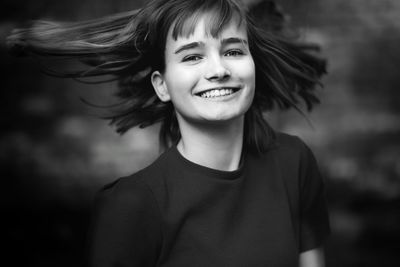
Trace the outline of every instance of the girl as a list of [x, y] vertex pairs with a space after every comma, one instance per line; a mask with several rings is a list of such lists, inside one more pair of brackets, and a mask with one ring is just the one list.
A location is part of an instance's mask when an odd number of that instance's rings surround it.
[[274, 8], [266, 31], [257, 28], [243, 5], [236, 0], [153, 0], [141, 9], [93, 21], [70, 24], [39, 22], [30, 29], [16, 31], [9, 39], [12, 46], [26, 53], [77, 58], [93, 68], [62, 75], [69, 77], [83, 77], [113, 74], [120, 83], [119, 96], [125, 100], [118, 112], [109, 117], [121, 134], [138, 124], [141, 128], [161, 121], [160, 139], [166, 150], [153, 164], [128, 177], [121, 178], [103, 188], [99, 195], [91, 232], [89, 255], [90, 266], [100, 267], [125, 266], [323, 266], [322, 244], [329, 232], [329, 227], [323, 194], [323, 185], [314, 156], [307, 146], [297, 137], [273, 131], [263, 118], [262, 112], [271, 109], [275, 104], [282, 108], [296, 107], [300, 96], [310, 108], [318, 101], [312, 90], [325, 70], [324, 62], [306, 53], [306, 47], [284, 40], [276, 23], [278, 13]]

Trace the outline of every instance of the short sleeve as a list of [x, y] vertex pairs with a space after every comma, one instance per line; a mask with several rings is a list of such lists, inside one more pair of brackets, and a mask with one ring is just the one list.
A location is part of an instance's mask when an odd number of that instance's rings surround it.
[[329, 219], [326, 204], [324, 189], [324, 182], [319, 170], [315, 157], [309, 148], [303, 143], [301, 154], [300, 171], [300, 184], [299, 188], [300, 200], [300, 212], [299, 217], [300, 221], [299, 230], [300, 230], [299, 237], [299, 250], [302, 252], [321, 246], [323, 242], [330, 233]]
[[127, 182], [124, 178], [102, 189], [98, 194], [95, 203], [88, 243], [88, 265], [91, 267], [114, 267], [155, 266], [161, 245], [161, 231], [159, 210], [151, 191], [146, 184], [136, 181], [131, 181]]

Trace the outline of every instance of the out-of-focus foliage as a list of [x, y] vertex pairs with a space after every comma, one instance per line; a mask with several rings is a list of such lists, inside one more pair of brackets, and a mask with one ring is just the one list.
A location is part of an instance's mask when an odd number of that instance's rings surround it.
[[[124, 0], [46, 1], [7, 0], [1, 2], [0, 7], [1, 100], [0, 173], [4, 181], [1, 204], [4, 211], [6, 235], [10, 258], [15, 266], [81, 266], [90, 205], [94, 193], [101, 185], [118, 177], [132, 173], [147, 165], [158, 156], [157, 126], [142, 130], [133, 130], [121, 137], [96, 116], [104, 114], [105, 110], [91, 108], [80, 102], [80, 96], [92, 102], [105, 105], [114, 103], [113, 92], [114, 84], [87, 85], [70, 80], [62, 80], [45, 76], [39, 71], [37, 63], [32, 60], [12, 58], [6, 51], [4, 39], [11, 29], [30, 19], [42, 18], [65, 20], [87, 19], [139, 7], [143, 1], [130, 1]], [[323, 103], [307, 116], [310, 122], [295, 112], [265, 114], [276, 129], [301, 136], [313, 148], [326, 179], [329, 206], [331, 210], [332, 236], [327, 246], [328, 266], [399, 266], [398, 252], [400, 248], [400, 90], [400, 5], [400, 1], [394, 0], [277, 0], [290, 15], [290, 23], [299, 29], [299, 38], [321, 45], [321, 56], [327, 57], [329, 74], [324, 80], [324, 87], [319, 93]], [[263, 0], [247, 0], [253, 4]]]

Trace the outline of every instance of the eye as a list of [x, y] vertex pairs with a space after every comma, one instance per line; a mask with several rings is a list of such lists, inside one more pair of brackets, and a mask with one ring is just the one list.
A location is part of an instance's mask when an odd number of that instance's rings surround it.
[[236, 49], [232, 50], [230, 50], [225, 53], [225, 56], [232, 57], [244, 55], [244, 52], [240, 50]]
[[193, 62], [201, 60], [203, 58], [199, 55], [189, 55], [185, 57], [184, 57], [182, 61], [185, 62]]

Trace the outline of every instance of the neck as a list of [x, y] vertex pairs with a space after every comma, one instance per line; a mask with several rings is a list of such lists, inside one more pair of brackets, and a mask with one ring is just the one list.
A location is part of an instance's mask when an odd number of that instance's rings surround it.
[[182, 118], [178, 118], [181, 134], [181, 139], [177, 147], [179, 152], [186, 158], [191, 161], [200, 165], [215, 169], [226, 171], [231, 171], [236, 170], [239, 166], [242, 151], [243, 141], [244, 116], [225, 123], [219, 124], [195, 124], [186, 122]]

